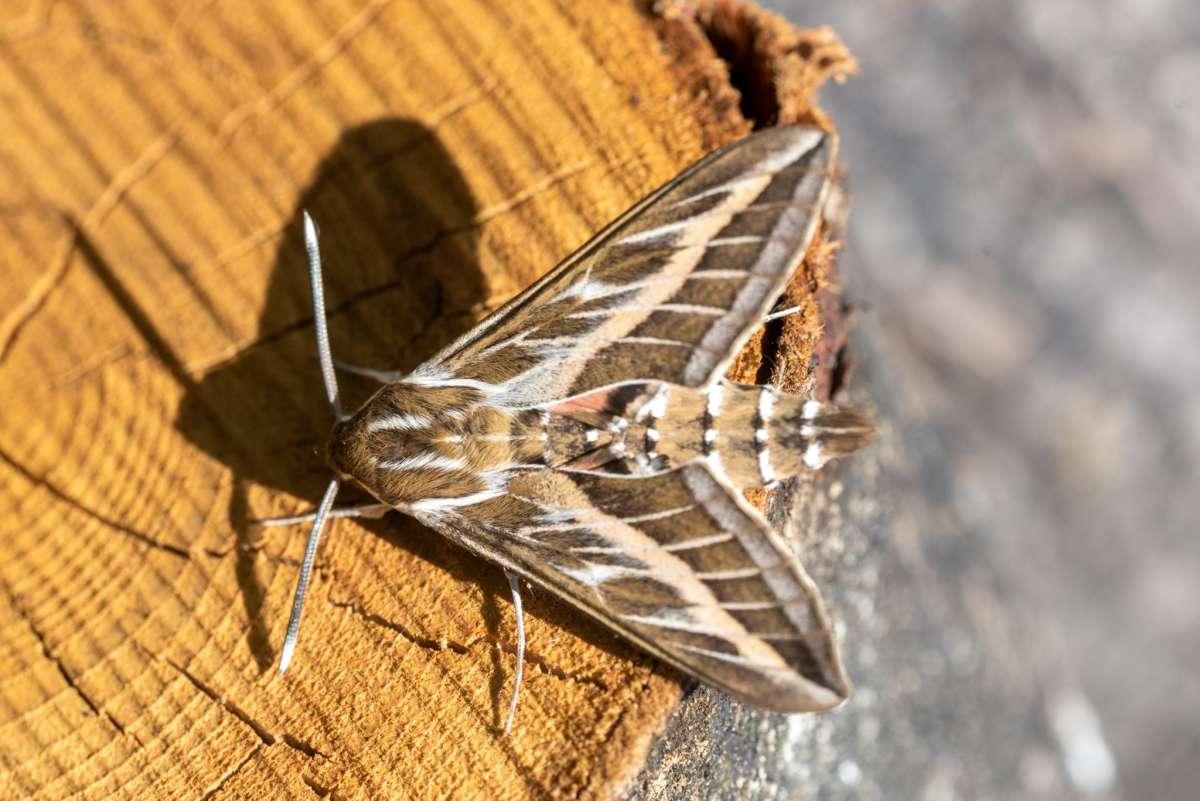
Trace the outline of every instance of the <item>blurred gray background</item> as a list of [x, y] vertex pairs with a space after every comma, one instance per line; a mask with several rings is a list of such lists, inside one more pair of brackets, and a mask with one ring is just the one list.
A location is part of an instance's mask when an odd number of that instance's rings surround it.
[[[1040, 673], [1045, 690], [1040, 733], [1008, 731], [994, 736], [1056, 741], [1062, 765], [1041, 765], [1031, 756], [1010, 779], [1016, 796], [1052, 796], [1056, 770], [1068, 776], [1072, 798], [1200, 799], [1200, 268], [1200, 4], [1187, 0], [1056, 0], [814, 3], [807, 0], [765, 0], [764, 4], [802, 25], [832, 24], [862, 63], [861, 76], [824, 92], [823, 103], [840, 125], [854, 203], [843, 270], [850, 298], [870, 303], [865, 329], [907, 409], [916, 410], [911, 437], [926, 459], [951, 465], [939, 479], [951, 520], [936, 523], [971, 544], [968, 560], [985, 563], [1014, 621], [1012, 662]], [[954, 781], [926, 792], [926, 798], [959, 798]]]

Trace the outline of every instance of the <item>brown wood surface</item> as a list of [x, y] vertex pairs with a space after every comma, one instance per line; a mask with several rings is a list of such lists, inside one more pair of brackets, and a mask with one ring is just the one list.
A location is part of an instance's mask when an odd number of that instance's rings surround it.
[[[295, 665], [284, 679], [273, 671], [305, 536], [303, 528], [258, 528], [250, 520], [308, 508], [328, 477], [319, 451], [330, 422], [316, 366], [298, 213], [306, 207], [321, 225], [334, 353], [346, 362], [409, 369], [539, 275], [635, 200], [710, 149], [772, 119], [823, 119], [809, 99], [824, 78], [853, 69], [849, 57], [829, 31], [796, 32], [737, 3], [507, 2], [503, 0], [285, 3], [264, 0], [96, 3], [29, 0], [0, 10], [0, 264], [0, 798], [605, 798], [621, 792], [681, 691], [680, 678], [544, 594], [527, 593], [529, 643], [524, 694], [512, 737], [499, 736], [514, 668], [513, 617], [502, 575], [404, 518], [334, 525], [322, 547]], [[768, 338], [775, 364], [796, 364], [787, 380], [827, 386], [831, 359], [812, 369], [836, 333], [826, 246], [811, 257], [792, 294], [807, 308]], [[762, 370], [756, 350], [739, 366], [744, 378]], [[352, 402], [368, 387], [343, 385]]]

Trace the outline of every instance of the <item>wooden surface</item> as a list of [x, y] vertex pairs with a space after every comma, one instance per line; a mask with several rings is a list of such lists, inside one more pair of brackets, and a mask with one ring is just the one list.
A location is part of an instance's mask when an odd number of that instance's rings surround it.
[[[605, 798], [621, 792], [682, 689], [678, 677], [543, 594], [528, 594], [526, 683], [513, 737], [499, 737], [513, 665], [513, 616], [502, 576], [399, 515], [366, 525], [339, 521], [324, 541], [295, 666], [284, 679], [273, 672], [305, 531], [252, 526], [250, 520], [308, 508], [328, 476], [319, 453], [330, 422], [316, 367], [297, 214], [306, 207], [321, 225], [334, 353], [348, 362], [409, 369], [550, 267], [615, 215], [703, 153], [770, 117], [820, 119], [808, 99], [824, 77], [853, 68], [848, 56], [828, 31], [798, 34], [729, 3], [625, 3], [388, 2], [287, 5], [260, 1], [102, 4], [28, 1], [0, 11], [0, 88], [5, 130], [0, 142], [0, 399], [0, 798]], [[823, 252], [810, 261], [795, 291], [807, 307], [767, 344], [793, 365], [791, 380], [828, 386], [832, 359], [812, 370], [835, 325]], [[705, 30], [738, 72], [758, 64], [740, 97]], [[762, 358], [753, 353], [740, 369], [754, 375]], [[364, 398], [366, 386], [347, 384], [350, 400]]]

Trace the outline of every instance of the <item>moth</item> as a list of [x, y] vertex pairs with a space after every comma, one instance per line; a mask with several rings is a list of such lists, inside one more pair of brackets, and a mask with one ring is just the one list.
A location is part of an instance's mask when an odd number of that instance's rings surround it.
[[[873, 434], [872, 422], [861, 412], [724, 379], [729, 363], [772, 310], [813, 239], [831, 186], [837, 140], [817, 127], [790, 125], [761, 131], [710, 154], [622, 215], [545, 276], [408, 375], [338, 365], [377, 378], [383, 385], [355, 413], [342, 414], [326, 326], [316, 226], [304, 215], [320, 362], [335, 421], [326, 457], [335, 474], [315, 513], [273, 522], [313, 521], [278, 669], [285, 671], [294, 653], [305, 593], [322, 528], [329, 517], [403, 512], [507, 572], [517, 614], [517, 669], [506, 732], [515, 713], [525, 643], [519, 580], [543, 587], [679, 670], [755, 706], [789, 712], [826, 710], [847, 698], [849, 687], [821, 597], [789, 546], [746, 499], [744, 490], [769, 487], [862, 447]], [[339, 484], [353, 484], [376, 500], [367, 506], [332, 509]]]

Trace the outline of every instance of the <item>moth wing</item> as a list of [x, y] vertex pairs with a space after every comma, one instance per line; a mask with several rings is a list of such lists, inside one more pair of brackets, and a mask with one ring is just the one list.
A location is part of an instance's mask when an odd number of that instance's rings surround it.
[[782, 711], [818, 711], [838, 705], [850, 692], [820, 595], [789, 548], [737, 491], [699, 460], [669, 472], [639, 479], [549, 470], [518, 471], [509, 479], [504, 495], [477, 504], [425, 509], [417, 518], [474, 551], [543, 586], [677, 668], [752, 704]]
[[709, 155], [616, 220], [557, 267], [412, 374], [415, 381], [469, 380], [500, 387], [494, 402], [512, 406], [532, 406], [624, 382], [658, 380], [697, 388], [717, 380], [778, 298], [812, 240], [826, 198], [836, 154], [836, 138], [816, 127], [793, 125], [763, 130]]

